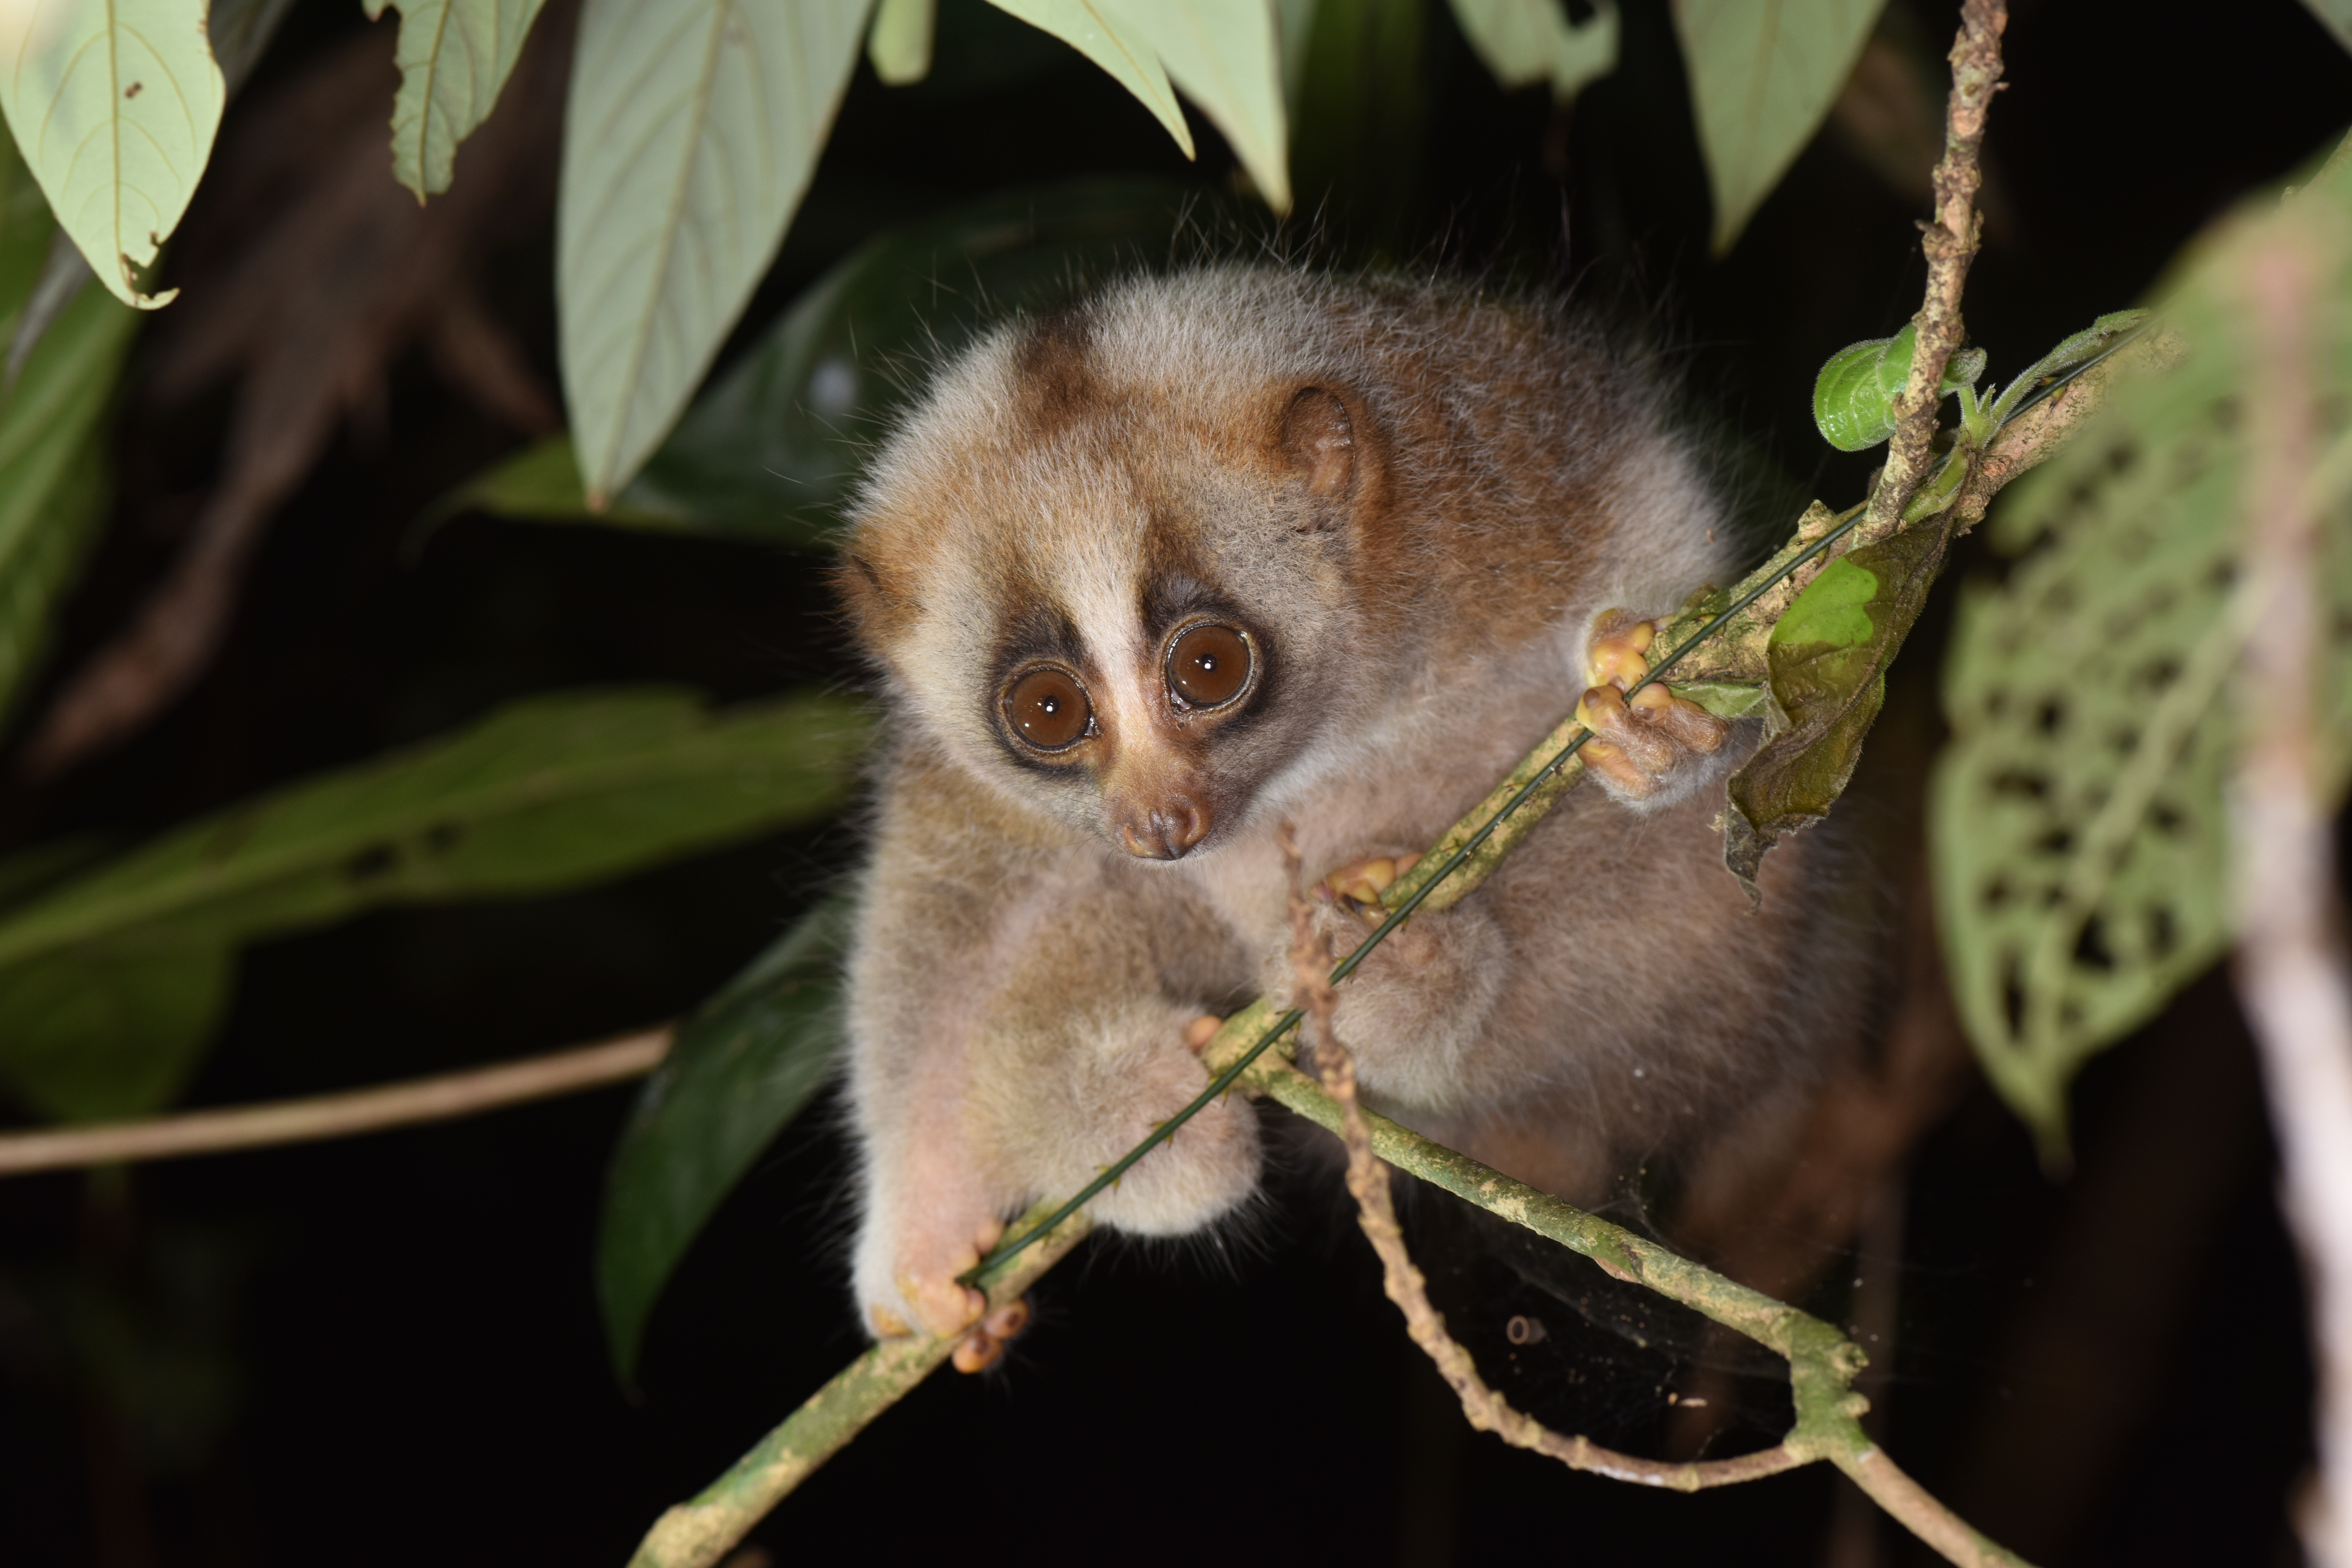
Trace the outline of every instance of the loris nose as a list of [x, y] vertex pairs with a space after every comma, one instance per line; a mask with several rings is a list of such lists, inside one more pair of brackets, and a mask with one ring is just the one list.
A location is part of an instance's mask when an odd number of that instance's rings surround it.
[[1181, 857], [1206, 837], [1211, 821], [1207, 810], [1189, 800], [1179, 798], [1156, 805], [1124, 821], [1119, 828], [1127, 850], [1139, 858], [1171, 860]]

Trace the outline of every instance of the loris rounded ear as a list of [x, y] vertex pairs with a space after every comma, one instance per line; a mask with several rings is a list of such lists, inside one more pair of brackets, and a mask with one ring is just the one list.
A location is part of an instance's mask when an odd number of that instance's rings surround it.
[[1283, 405], [1276, 441], [1279, 455], [1316, 500], [1332, 504], [1321, 527], [1334, 527], [1347, 512], [1369, 499], [1375, 486], [1381, 443], [1368, 410], [1353, 392], [1312, 384], [1293, 392]]
[[832, 583], [857, 634], [872, 648], [888, 642], [913, 619], [916, 608], [909, 596], [897, 587], [880, 563], [859, 550], [845, 550], [831, 574]]

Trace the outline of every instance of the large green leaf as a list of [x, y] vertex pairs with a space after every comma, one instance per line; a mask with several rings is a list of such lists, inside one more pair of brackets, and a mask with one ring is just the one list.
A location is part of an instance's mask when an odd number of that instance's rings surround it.
[[206, 0], [48, 0], [0, 10], [0, 56], [12, 63], [0, 73], [0, 110], [59, 220], [107, 288], [127, 304], [151, 309], [168, 302], [176, 291], [148, 295], [142, 279], [182, 217], [209, 157], [225, 103], [225, 83], [206, 40]]
[[1171, 82], [1192, 98], [1226, 139], [1268, 203], [1276, 212], [1287, 212], [1291, 204], [1279, 0], [992, 0], [992, 4], [1076, 47], [1124, 87], [1160, 121], [1189, 159], [1196, 151]]
[[1189, 160], [1196, 151], [1171, 81], [1153, 42], [1128, 8], [1111, 0], [992, 0], [999, 8], [1068, 43], [1096, 63], [1144, 105], [1169, 132]]
[[701, 397], [604, 514], [589, 513], [563, 437], [527, 451], [477, 479], [436, 509], [440, 514], [469, 507], [519, 519], [599, 521], [647, 529], [693, 529], [802, 547], [821, 543], [834, 507], [847, 491], [864, 446], [877, 437], [928, 360], [953, 351], [1010, 308], [1057, 301], [1076, 283], [1165, 247], [1181, 222], [1187, 193], [1169, 183], [1087, 181], [1002, 196], [877, 236], [827, 272]]
[[[1928, 822], [1939, 918], [1959, 1011], [1990, 1079], [2053, 1152], [2063, 1148], [2065, 1088], [2088, 1057], [2152, 1016], [2176, 990], [2222, 955], [2231, 939], [2224, 787], [2240, 740], [2229, 689], [2252, 623], [2238, 552], [2246, 365], [2238, 306], [2250, 232], [2286, 233], [2316, 250], [2336, 293], [2306, 322], [2331, 440], [2352, 440], [2352, 161], [2337, 175], [2200, 247], [2161, 318], [2189, 343], [2184, 363], [2165, 375], [2123, 384], [2095, 420], [2000, 504], [1992, 542], [2024, 557], [1999, 587], [1973, 584], [1961, 604], [1945, 679], [1953, 736], [1933, 776]], [[2322, 495], [2328, 655], [2317, 733], [2337, 799], [2352, 763], [2352, 499]]]
[[1621, 24], [1613, 0], [1595, 0], [1592, 15], [1581, 24], [1571, 22], [1559, 0], [1453, 0], [1454, 16], [1471, 47], [1504, 87], [1514, 89], [1548, 81], [1557, 100], [1567, 102], [1591, 81], [1613, 71], [1618, 60]]
[[1174, 84], [1196, 103], [1224, 137], [1267, 203], [1277, 214], [1289, 212], [1291, 200], [1280, 42], [1274, 0], [1100, 0], [1124, 13], [1139, 35], [1154, 48]]
[[830, 812], [844, 798], [866, 731], [857, 710], [842, 701], [811, 696], [709, 715], [691, 692], [649, 689], [539, 699], [512, 705], [457, 736], [285, 789], [187, 826], [59, 885], [0, 916], [0, 1078], [45, 1114], [71, 1119], [142, 1113], [169, 1100], [194, 1064], [226, 994], [226, 966], [240, 943], [386, 904], [550, 892]]
[[392, 117], [392, 142], [395, 178], [423, 199], [449, 188], [457, 146], [488, 117], [544, 0], [362, 0], [369, 19], [377, 20], [389, 5], [402, 11], [395, 62], [403, 74]]
[[777, 1134], [813, 1098], [830, 1070], [840, 1037], [835, 972], [848, 933], [849, 900], [836, 898], [814, 910], [682, 1026], [671, 1051], [644, 1087], [614, 1152], [599, 1232], [597, 1264], [600, 1299], [614, 1365], [625, 1383], [632, 1379], [646, 1321], [667, 1282], [711, 1214]]
[[1748, 221], [1821, 124], [1855, 62], [1884, 0], [1675, 0], [1674, 11], [1715, 203], [1714, 247], [1718, 254], [1728, 249]]
[[807, 185], [858, 53], [870, 0], [798, 0], [789, 5], [748, 0], [588, 0], [582, 16], [569, 94], [558, 206], [557, 296], [563, 381], [583, 488], [593, 506], [617, 493], [667, 433], [701, 379], [776, 250]]

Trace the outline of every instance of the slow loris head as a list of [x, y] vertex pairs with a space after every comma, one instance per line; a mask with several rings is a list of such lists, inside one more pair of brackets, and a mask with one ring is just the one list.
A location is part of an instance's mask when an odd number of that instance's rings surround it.
[[1443, 710], [1514, 649], [1551, 637], [1576, 604], [1598, 590], [1593, 563], [1622, 545], [1628, 495], [1647, 485], [1666, 507], [1696, 493], [1685, 476], [1648, 473], [1665, 448], [1633, 428], [1644, 401], [1587, 341], [1480, 297], [1227, 267], [1127, 282], [1076, 310], [1002, 328], [946, 369], [871, 465], [855, 511], [840, 579], [863, 643], [887, 672], [900, 715], [1000, 790], [1144, 859], [1173, 859], [1211, 847], [1310, 773], [1359, 763], [1401, 710]]
[[1142, 858], [1173, 859], [1212, 846], [1239, 824], [1263, 786], [1307, 750], [1366, 682], [1360, 555], [1387, 489], [1378, 423], [1348, 381], [1296, 352], [1314, 323], [1265, 320], [1289, 301], [1202, 290], [1180, 302], [1165, 288], [1125, 290], [1090, 307], [1002, 330], [950, 370], [876, 462], [858, 507], [842, 579], [864, 641], [884, 664], [909, 715], [997, 786]]

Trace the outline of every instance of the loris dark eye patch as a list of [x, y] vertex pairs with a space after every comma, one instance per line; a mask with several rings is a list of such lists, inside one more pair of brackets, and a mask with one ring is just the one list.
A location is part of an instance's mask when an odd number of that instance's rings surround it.
[[1185, 703], [1195, 708], [1213, 709], [1233, 701], [1246, 686], [1252, 669], [1252, 651], [1245, 637], [1231, 626], [1205, 623], [1184, 631], [1171, 647], [1167, 667], [1167, 681], [1171, 691]]
[[1017, 678], [1006, 690], [1003, 703], [1006, 720], [1015, 734], [1035, 750], [1047, 752], [1066, 750], [1086, 735], [1091, 716], [1090, 702], [1076, 678], [1063, 669], [1047, 667], [1031, 669]]

